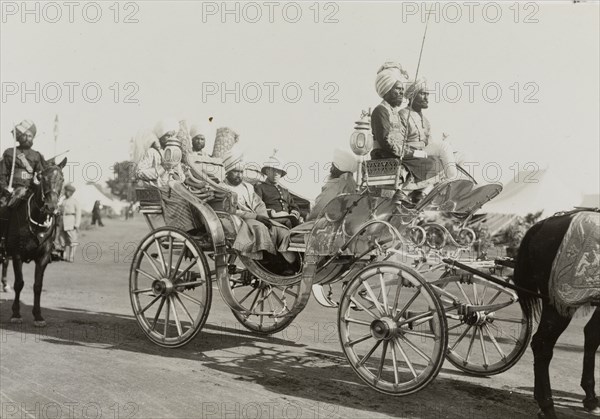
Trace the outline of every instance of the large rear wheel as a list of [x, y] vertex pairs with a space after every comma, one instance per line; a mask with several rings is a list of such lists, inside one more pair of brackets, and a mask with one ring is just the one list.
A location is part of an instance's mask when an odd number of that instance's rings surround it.
[[446, 319], [441, 303], [432, 289], [418, 273], [404, 265], [390, 262], [379, 262], [367, 266], [351, 279], [343, 294], [338, 314], [339, 335], [342, 348], [351, 366], [363, 381], [372, 388], [383, 393], [400, 396], [414, 393], [426, 387], [438, 374], [443, 363], [447, 342]]
[[154, 230], [143, 239], [135, 252], [130, 271], [130, 298], [134, 314], [142, 330], [151, 341], [160, 346], [167, 347], [180, 347], [191, 341], [199, 332], [206, 322], [210, 309], [212, 294], [210, 271], [206, 258], [194, 240], [184, 231], [167, 226]]

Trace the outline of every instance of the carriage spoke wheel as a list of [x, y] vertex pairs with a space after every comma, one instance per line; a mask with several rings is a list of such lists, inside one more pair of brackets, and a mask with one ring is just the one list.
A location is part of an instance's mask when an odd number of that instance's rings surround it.
[[388, 262], [373, 263], [361, 271], [350, 281], [344, 292], [338, 314], [339, 335], [343, 351], [354, 370], [366, 384], [380, 392], [392, 395], [408, 395], [423, 389], [436, 377], [443, 363], [447, 343], [446, 320], [441, 303], [432, 289], [418, 273], [404, 265]]
[[269, 335], [285, 329], [294, 320], [295, 316], [286, 315], [294, 305], [298, 297], [300, 285], [281, 286], [269, 284], [255, 277], [247, 271], [243, 270], [239, 275], [230, 276], [230, 291], [239, 304], [249, 311], [245, 314], [232, 309], [232, 312], [238, 321], [247, 329], [261, 335]]
[[134, 314], [142, 330], [151, 341], [163, 347], [179, 347], [185, 345], [201, 330], [207, 319], [211, 305], [212, 289], [209, 266], [203, 253], [191, 237], [181, 230], [169, 227], [163, 227], [153, 231], [142, 240], [135, 253], [130, 272], [130, 298]]
[[[472, 375], [483, 376], [495, 375], [506, 371], [517, 363], [526, 350], [532, 334], [532, 322], [527, 319], [518, 302], [514, 293], [507, 289], [471, 275], [453, 275], [447, 274], [432, 283], [449, 294], [439, 293], [447, 314], [448, 330], [448, 348], [446, 357], [457, 368]], [[498, 306], [498, 308], [477, 310], [476, 306]], [[476, 307], [468, 311], [469, 306]]]

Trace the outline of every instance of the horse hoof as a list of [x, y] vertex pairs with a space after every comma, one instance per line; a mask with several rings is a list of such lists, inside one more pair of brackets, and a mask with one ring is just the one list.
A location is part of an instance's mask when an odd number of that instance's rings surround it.
[[21, 324], [23, 320], [22, 319], [21, 317], [12, 317], [10, 320], [11, 323], [16, 324]]
[[595, 416], [600, 417], [600, 407], [596, 406], [598, 407], [596, 407], [592, 409], [586, 409], [587, 412], [593, 416]]
[[47, 325], [46, 321], [44, 320], [40, 320], [42, 321], [34, 321], [34, 327], [46, 327]]

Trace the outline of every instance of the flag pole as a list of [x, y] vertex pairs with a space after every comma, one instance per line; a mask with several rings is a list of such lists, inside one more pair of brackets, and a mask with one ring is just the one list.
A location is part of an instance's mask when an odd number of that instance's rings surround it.
[[57, 150], [58, 132], [59, 134], [58, 125], [58, 115], [56, 114], [54, 122], [54, 155], [57, 155]]

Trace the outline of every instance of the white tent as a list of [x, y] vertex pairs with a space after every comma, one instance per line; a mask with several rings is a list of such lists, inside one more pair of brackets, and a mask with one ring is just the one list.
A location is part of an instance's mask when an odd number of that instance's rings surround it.
[[75, 197], [81, 206], [83, 212], [91, 213], [94, 205], [97, 200], [104, 206], [110, 208], [116, 214], [120, 214], [122, 209], [130, 204], [119, 200], [115, 197], [111, 197], [106, 195], [99, 189], [99, 185], [93, 183], [79, 182], [74, 182], [73, 185], [76, 188]]
[[557, 170], [542, 169], [537, 172], [521, 172], [505, 185], [502, 192], [493, 200], [483, 207], [482, 212], [501, 214], [511, 214], [523, 216], [529, 213], [534, 213], [542, 210], [544, 217], [549, 216], [558, 211], [570, 210], [582, 202], [582, 195], [579, 186], [572, 183], [568, 174]]

